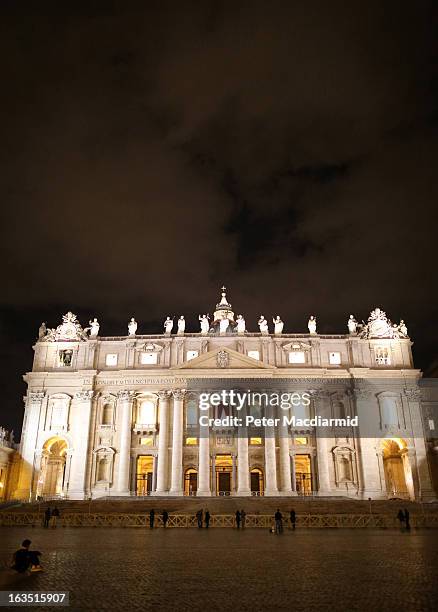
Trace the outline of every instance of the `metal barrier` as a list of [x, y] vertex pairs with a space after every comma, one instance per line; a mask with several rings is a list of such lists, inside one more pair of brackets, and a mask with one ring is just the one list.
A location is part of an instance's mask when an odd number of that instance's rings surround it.
[[[389, 515], [372, 514], [296, 514], [296, 528], [392, 528], [401, 528], [397, 518]], [[149, 527], [149, 513], [99, 513], [64, 512], [57, 524], [63, 527]], [[26, 525], [39, 526], [43, 523], [44, 514], [35, 512], [10, 512], [2, 511], [0, 515], [0, 526], [22, 526]], [[187, 514], [170, 514], [167, 524], [167, 528], [186, 528], [197, 527], [197, 520], [195, 515]], [[247, 514], [245, 520], [245, 528], [271, 528], [274, 523], [273, 515], [264, 514]], [[438, 528], [438, 513], [411, 515], [410, 523], [412, 528]], [[209, 526], [220, 528], [230, 528], [235, 527], [235, 514], [212, 514]], [[161, 515], [155, 514], [155, 527], [163, 527]], [[289, 519], [285, 518], [284, 525], [286, 529], [290, 526]]]

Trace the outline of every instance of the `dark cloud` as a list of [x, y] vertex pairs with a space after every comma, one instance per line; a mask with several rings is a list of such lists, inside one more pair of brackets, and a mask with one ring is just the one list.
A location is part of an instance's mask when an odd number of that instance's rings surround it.
[[369, 2], [359, 7], [340, 2], [286, 3], [146, 3], [92, 2], [72, 7], [57, 3], [4, 3], [2, 11], [0, 42], [3, 87], [1, 99], [2, 133], [0, 190], [2, 201], [2, 371], [5, 402], [1, 419], [8, 425], [21, 422], [21, 373], [30, 368], [32, 342], [41, 319], [54, 326], [66, 309], [75, 309], [85, 322], [93, 314], [102, 320], [102, 333], [123, 333], [128, 318], [135, 314], [143, 331], [160, 331], [162, 318], [169, 313], [185, 313], [194, 327], [198, 312], [211, 310], [223, 282], [228, 286], [235, 309], [243, 312], [252, 328], [260, 312], [282, 315], [289, 330], [305, 331], [308, 314], [317, 313], [321, 332], [342, 332], [349, 312], [362, 319], [379, 303], [393, 319], [404, 317], [416, 342], [415, 355], [422, 368], [436, 355], [435, 211], [437, 198], [437, 141], [436, 16], [432, 3]]

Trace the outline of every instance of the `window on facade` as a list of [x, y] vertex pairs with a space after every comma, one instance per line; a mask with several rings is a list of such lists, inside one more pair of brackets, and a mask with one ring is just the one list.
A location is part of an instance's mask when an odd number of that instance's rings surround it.
[[332, 365], [340, 365], [341, 363], [341, 356], [340, 352], [330, 352], [329, 355], [329, 363]]
[[375, 358], [377, 365], [390, 365], [391, 361], [390, 359], [389, 348], [387, 347], [376, 347], [375, 350]]
[[187, 351], [186, 358], [187, 361], [189, 361], [199, 356], [199, 352], [195, 350], [190, 350], [192, 351]]
[[108, 479], [108, 471], [109, 463], [106, 457], [100, 459], [98, 464], [97, 479], [99, 481], [107, 481]]
[[351, 481], [352, 479], [351, 464], [350, 460], [346, 457], [345, 456], [340, 458], [339, 465], [339, 469], [340, 481]]
[[61, 427], [65, 425], [66, 419], [66, 406], [65, 401], [61, 399], [53, 400], [52, 408], [51, 421], [51, 427]]
[[103, 407], [102, 414], [102, 425], [111, 425], [113, 421], [113, 408], [111, 404], [110, 403], [106, 403]]
[[335, 401], [333, 405], [334, 411], [334, 418], [345, 419], [347, 415], [346, 416], [345, 404], [341, 401]]
[[397, 400], [395, 397], [387, 396], [379, 397], [379, 401], [381, 409], [381, 417], [383, 426], [398, 426], [398, 419]]
[[70, 349], [67, 349], [59, 351], [58, 356], [58, 362], [60, 367], [68, 367], [72, 365], [73, 353], [74, 352]]
[[432, 419], [428, 419], [429, 428], [431, 431], [435, 430], [434, 420]]
[[252, 350], [247, 352], [248, 356], [256, 360], [260, 360], [260, 356], [259, 351], [256, 350]]
[[298, 419], [306, 419], [310, 418], [310, 406], [305, 405], [301, 403], [296, 406], [293, 406], [292, 409], [294, 416]]
[[118, 361], [118, 355], [109, 353], [110, 354], [106, 354], [105, 363], [108, 366], [116, 366]]
[[147, 436], [149, 437], [141, 437], [140, 440], [140, 445], [147, 446], [153, 446], [153, 437], [151, 436]]
[[305, 355], [304, 351], [293, 351], [289, 352], [289, 363], [299, 364], [304, 363], [306, 362]]
[[158, 357], [157, 353], [150, 353], [142, 352], [140, 358], [141, 364], [157, 364], [158, 358]]
[[295, 437], [295, 444], [298, 445], [307, 445], [308, 443], [308, 438], [306, 437]]
[[143, 400], [140, 404], [138, 414], [138, 423], [144, 425], [155, 425], [155, 403], [151, 400]]
[[262, 438], [260, 437], [251, 437], [249, 441], [250, 445], [261, 445], [262, 443]]
[[188, 445], [197, 445], [197, 438], [195, 437], [187, 437], [185, 441], [185, 444]]
[[197, 402], [194, 400], [189, 400], [186, 406], [186, 426], [191, 427], [196, 426], [198, 423], [198, 417]]

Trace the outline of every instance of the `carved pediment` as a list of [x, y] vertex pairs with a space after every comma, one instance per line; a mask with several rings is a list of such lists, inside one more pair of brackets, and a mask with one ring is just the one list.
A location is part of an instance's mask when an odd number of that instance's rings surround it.
[[257, 360], [247, 356], [232, 349], [223, 347], [207, 352], [176, 367], [175, 369], [265, 369], [269, 368], [264, 364]]

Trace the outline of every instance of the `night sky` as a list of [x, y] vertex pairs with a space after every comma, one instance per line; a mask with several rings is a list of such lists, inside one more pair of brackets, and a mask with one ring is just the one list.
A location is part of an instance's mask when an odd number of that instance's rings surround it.
[[93, 315], [99, 317], [102, 335], [124, 335], [131, 315], [139, 322], [138, 333], [160, 333], [165, 316], [185, 314], [188, 330], [198, 331], [198, 313], [212, 312], [224, 283], [236, 314], [243, 313], [250, 331], [257, 331], [258, 316], [282, 315], [286, 332], [306, 333], [309, 314], [316, 314], [320, 333], [345, 333], [349, 313], [366, 320], [371, 309], [380, 305], [395, 322], [404, 317], [413, 340], [416, 365], [426, 371], [438, 354], [436, 251], [438, 186], [437, 101], [437, 17], [432, 2], [215, 2], [19, 2], [2, 0], [0, 12], [1, 112], [0, 178], [2, 279], [0, 305], [1, 424], [20, 430], [25, 389], [21, 376], [31, 368], [34, 342], [41, 320], [54, 328], [68, 309], [76, 313], [84, 326]]

